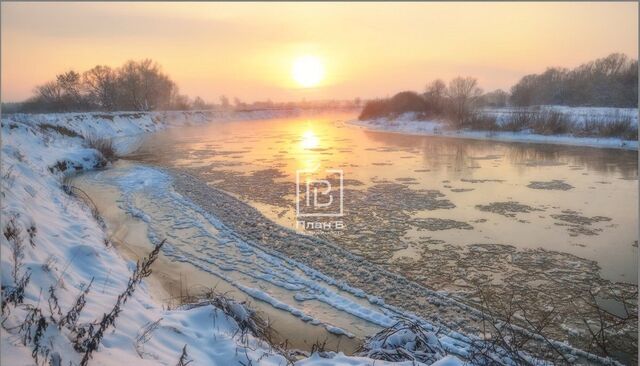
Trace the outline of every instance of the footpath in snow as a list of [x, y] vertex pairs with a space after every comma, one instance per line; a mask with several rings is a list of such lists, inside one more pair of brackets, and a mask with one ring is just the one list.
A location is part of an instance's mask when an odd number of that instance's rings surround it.
[[[60, 365], [81, 364], [82, 355], [74, 341], [83, 325], [100, 322], [104, 314], [111, 311], [119, 295], [123, 292], [136, 265], [131, 261], [124, 259], [108, 241], [104, 228], [86, 205], [63, 191], [63, 179], [72, 171], [95, 169], [106, 164], [99, 151], [87, 147], [83, 136], [115, 139], [118, 153], [127, 153], [142, 134], [169, 128], [226, 120], [246, 120], [290, 115], [292, 111], [257, 111], [239, 113], [197, 112], [181, 112], [89, 114], [11, 115], [2, 117], [1, 181], [2, 185], [2, 231], [0, 237], [2, 288], [5, 302], [8, 294], [15, 294], [16, 301], [3, 303], [1, 348], [2, 364], [17, 365], [35, 363]], [[89, 364], [96, 365], [177, 365], [181, 356], [197, 365], [220, 365], [243, 364], [283, 365], [291, 363], [286, 357], [258, 338], [243, 333], [237, 323], [246, 319], [246, 311], [239, 306], [230, 314], [212, 305], [165, 310], [162, 302], [154, 298], [146, 282], [142, 281], [123, 305], [114, 325], [108, 328]], [[299, 365], [357, 365], [372, 364], [375, 360], [365, 357], [353, 357], [328, 352], [298, 361]], [[433, 352], [439, 358], [433, 365], [460, 365], [459, 359], [442, 352]], [[414, 337], [406, 332], [393, 342], [411, 343]], [[14, 292], [20, 282], [26, 283], [23, 294]], [[371, 347], [384, 347], [379, 342]]]

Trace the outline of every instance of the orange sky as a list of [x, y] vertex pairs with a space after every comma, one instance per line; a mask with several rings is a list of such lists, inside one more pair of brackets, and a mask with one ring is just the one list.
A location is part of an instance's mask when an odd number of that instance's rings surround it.
[[[221, 94], [249, 101], [271, 99], [275, 101], [386, 96], [402, 90], [422, 90], [427, 81], [439, 77], [447, 79], [459, 74], [476, 76], [485, 90], [508, 88], [524, 74], [543, 71], [548, 66], [572, 66], [614, 52], [623, 52], [635, 58], [638, 52], [638, 8], [636, 2], [618, 3], [278, 3], [5, 3], [1, 5], [2, 101], [16, 101], [28, 97], [35, 86], [70, 68], [83, 71], [97, 64], [118, 66], [128, 59], [152, 58], [161, 64], [186, 94], [215, 102]], [[291, 80], [291, 62], [302, 54], [314, 54], [324, 61], [326, 77], [317, 88], [302, 89]]]

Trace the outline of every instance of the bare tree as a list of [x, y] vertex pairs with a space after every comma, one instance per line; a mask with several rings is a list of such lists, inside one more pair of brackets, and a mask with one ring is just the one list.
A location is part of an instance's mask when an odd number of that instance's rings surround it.
[[424, 98], [427, 105], [427, 108], [431, 110], [433, 114], [441, 114], [444, 110], [446, 104], [447, 88], [445, 83], [441, 79], [437, 79], [427, 84], [425, 89]]
[[234, 97], [234, 106], [236, 109], [243, 108], [246, 106], [246, 102], [245, 104], [240, 98], [236, 97]]
[[36, 87], [36, 91], [37, 97], [42, 99], [46, 103], [54, 105], [62, 104], [62, 99], [63, 91], [59, 84], [55, 81], [49, 81], [40, 86]]
[[509, 94], [502, 89], [498, 89], [491, 92], [484, 94], [481, 98], [481, 104], [486, 106], [497, 107], [505, 107], [509, 98]]
[[116, 106], [118, 89], [117, 85], [116, 74], [110, 67], [99, 65], [83, 73], [83, 83], [87, 91], [90, 101], [106, 110], [114, 110]]
[[70, 71], [56, 76], [56, 80], [47, 82], [35, 88], [36, 95], [32, 103], [45, 105], [45, 108], [55, 111], [66, 111], [78, 109], [83, 107], [84, 103], [82, 91], [82, 85], [80, 81], [80, 74], [74, 71]]
[[515, 85], [511, 89], [511, 104], [525, 106], [531, 105], [554, 104], [577, 106], [595, 106], [628, 107], [637, 106], [638, 92], [638, 62], [634, 59], [629, 59], [625, 54], [613, 53], [606, 57], [589, 62], [572, 69], [553, 67], [540, 74], [526, 75]]
[[446, 84], [441, 79], [437, 79], [426, 85], [425, 91], [425, 97], [434, 98], [439, 98], [441, 99], [445, 97], [447, 92], [446, 88]]
[[221, 107], [224, 110], [228, 110], [230, 106], [229, 100], [227, 96], [223, 95], [221, 95], [219, 99], [220, 99]]
[[148, 58], [139, 62], [129, 61], [118, 70], [118, 88], [121, 92], [119, 95], [119, 105], [129, 109], [145, 111], [169, 107], [172, 97], [176, 95], [175, 85], [166, 75], [162, 73], [159, 66]]
[[477, 79], [470, 77], [456, 77], [450, 81], [447, 91], [447, 94], [451, 102], [452, 116], [455, 122], [461, 125], [464, 125], [466, 119], [470, 114], [476, 100], [482, 95], [482, 91], [478, 86]]
[[183, 94], [180, 94], [178, 88], [174, 88], [173, 92], [170, 99], [170, 108], [177, 110], [189, 110], [191, 107], [191, 103], [188, 96]]
[[196, 97], [193, 102], [193, 106], [192, 104], [193, 109], [200, 110], [208, 108], [206, 103], [200, 96], [196, 96]]

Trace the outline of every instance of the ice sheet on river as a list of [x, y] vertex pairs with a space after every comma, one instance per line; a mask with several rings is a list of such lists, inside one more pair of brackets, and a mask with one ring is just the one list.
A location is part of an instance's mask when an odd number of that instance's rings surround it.
[[[221, 278], [257, 300], [271, 304], [274, 308], [286, 311], [311, 324], [322, 325], [330, 332], [349, 336], [351, 328], [334, 326], [334, 320], [346, 314], [382, 327], [392, 326], [401, 317], [409, 318], [436, 334], [446, 352], [465, 357], [479, 340], [475, 335], [481, 318], [477, 310], [464, 304], [448, 294], [432, 291], [320, 239], [296, 233], [271, 222], [250, 206], [186, 174], [141, 166], [112, 169], [102, 174], [109, 176], [99, 176], [96, 183], [117, 185], [123, 192], [122, 208], [148, 223], [152, 242], [166, 238], [165, 255], [177, 261], [185, 262]], [[422, 309], [420, 318], [409, 310], [388, 305], [381, 296], [404, 299]], [[587, 357], [592, 356], [553, 340], [556, 346]], [[332, 312], [320, 311], [316, 304], [332, 307]], [[315, 304], [307, 307], [307, 301]]]
[[332, 333], [353, 336], [347, 331], [328, 323], [328, 319], [318, 319], [299, 307], [306, 301], [314, 300], [379, 326], [386, 327], [395, 323], [387, 310], [374, 305], [377, 300], [371, 297], [372, 303], [365, 299], [363, 293], [354, 289], [346, 291], [335, 286], [335, 281], [302, 264], [281, 258], [244, 241], [217, 219], [177, 193], [172, 189], [170, 176], [157, 169], [138, 166], [111, 169], [96, 175], [101, 184], [113, 184], [123, 192], [123, 199], [119, 204], [130, 214], [143, 220], [149, 225], [151, 241], [157, 241], [166, 238], [165, 255], [173, 260], [187, 263], [221, 278], [257, 300], [263, 301], [313, 324], [322, 324]]

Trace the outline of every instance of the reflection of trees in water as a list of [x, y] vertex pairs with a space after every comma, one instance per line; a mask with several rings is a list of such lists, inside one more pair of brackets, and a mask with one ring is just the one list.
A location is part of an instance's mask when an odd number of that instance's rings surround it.
[[375, 132], [366, 132], [367, 137], [374, 141], [395, 147], [405, 150], [418, 149], [421, 153], [426, 166], [433, 171], [450, 170], [453, 177], [463, 176], [467, 176], [470, 171], [469, 167], [475, 165], [473, 157], [479, 154], [494, 152], [494, 148], [485, 142], [481, 141], [473, 141], [483, 143], [472, 147], [467, 141], [454, 138], [416, 136]]
[[559, 163], [565, 164], [569, 166], [584, 166], [589, 170], [595, 171], [602, 174], [609, 175], [619, 174], [626, 179], [632, 179], [637, 178], [638, 170], [637, 152], [623, 150], [565, 146], [557, 145], [531, 144], [501, 144], [504, 148], [504, 155], [513, 165], [528, 166], [543, 166], [548, 164]]
[[469, 167], [476, 164], [474, 160], [480, 157], [494, 154], [503, 155], [505, 159], [513, 165], [520, 166], [522, 172], [529, 166], [540, 166], [557, 164], [576, 165], [584, 166], [589, 170], [608, 175], [618, 174], [625, 179], [636, 179], [638, 175], [638, 160], [636, 151], [567, 146], [546, 144], [514, 143], [441, 137], [404, 135], [379, 132], [366, 132], [367, 137], [374, 141], [403, 149], [420, 149], [424, 159], [430, 169], [437, 171], [447, 168], [451, 168], [454, 176], [466, 176], [472, 171]]

